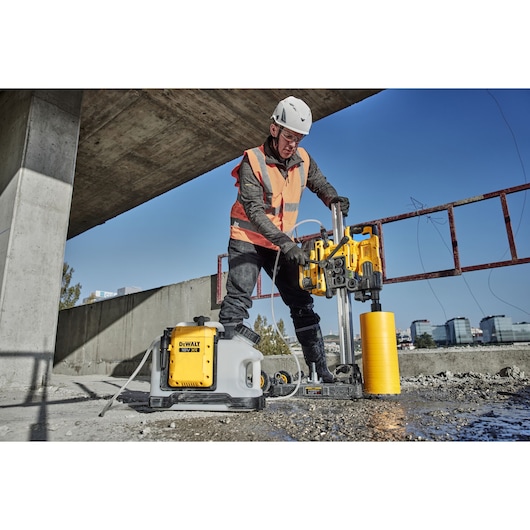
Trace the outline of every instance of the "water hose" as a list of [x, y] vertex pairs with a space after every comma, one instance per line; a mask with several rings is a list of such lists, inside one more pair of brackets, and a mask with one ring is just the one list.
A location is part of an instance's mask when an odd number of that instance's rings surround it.
[[99, 417], [103, 417], [105, 413], [109, 410], [112, 405], [117, 398], [130, 382], [134, 379], [141, 369], [147, 360], [153, 349], [160, 339], [156, 338], [145, 352], [144, 356], [136, 369], [130, 377], [122, 387], [118, 391], [107, 403], [100, 413], [99, 412]]
[[[300, 386], [302, 376], [301, 375], [301, 368], [297, 356], [290, 349], [282, 334], [279, 332], [274, 313], [274, 288], [277, 268], [281, 251], [278, 249], [273, 271], [271, 293], [271, 312], [274, 328], [276, 332], [287, 346], [296, 363], [298, 371], [298, 377], [296, 385], [292, 392], [284, 396], [277, 396], [272, 399], [276, 400], [292, 398], [297, 393]], [[292, 235], [298, 226], [308, 222], [314, 222], [320, 225], [321, 229], [324, 230], [323, 224], [319, 221], [314, 219], [309, 219], [300, 222], [295, 225], [288, 235]]]

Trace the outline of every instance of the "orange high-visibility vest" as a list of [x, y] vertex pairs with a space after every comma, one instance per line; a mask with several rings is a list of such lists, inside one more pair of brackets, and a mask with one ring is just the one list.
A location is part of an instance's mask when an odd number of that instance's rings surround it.
[[[297, 153], [303, 159], [300, 164], [290, 168], [285, 179], [275, 164], [267, 164], [263, 145], [255, 148], [245, 151], [252, 169], [263, 188], [263, 196], [265, 204], [265, 212], [268, 217], [278, 229], [285, 233], [289, 233], [294, 228], [297, 219], [300, 199], [306, 186], [310, 162], [308, 153], [302, 148], [297, 148]], [[254, 226], [249, 220], [239, 199], [239, 195], [231, 210], [231, 221], [230, 238], [245, 241], [268, 248], [278, 250], [277, 246], [256, 231]], [[231, 173], [237, 179], [236, 186], [239, 187], [239, 174], [240, 162]]]

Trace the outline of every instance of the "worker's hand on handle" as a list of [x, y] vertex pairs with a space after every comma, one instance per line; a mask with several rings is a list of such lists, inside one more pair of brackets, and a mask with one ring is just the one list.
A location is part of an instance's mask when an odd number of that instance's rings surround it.
[[306, 265], [308, 258], [304, 252], [301, 248], [297, 246], [293, 246], [292, 248], [285, 253], [285, 258], [290, 262], [294, 264], [301, 265]]
[[336, 203], [340, 203], [340, 208], [343, 216], [345, 217], [348, 215], [350, 203], [348, 198], [342, 196], [338, 196], [331, 200], [330, 204]]

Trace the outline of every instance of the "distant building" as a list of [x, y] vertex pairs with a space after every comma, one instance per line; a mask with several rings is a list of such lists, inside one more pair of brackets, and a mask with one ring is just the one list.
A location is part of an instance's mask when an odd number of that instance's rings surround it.
[[490, 316], [483, 318], [480, 322], [480, 327], [483, 331], [483, 344], [493, 343], [497, 344], [504, 343], [514, 343], [514, 334], [511, 317], [507, 317], [504, 315], [496, 315], [494, 316]]
[[340, 351], [340, 346], [338, 343], [331, 341], [325, 341], [324, 346], [325, 344], [325, 349], [327, 353], [339, 353]]
[[396, 334], [397, 348], [401, 350], [411, 350], [415, 348], [410, 334], [410, 330], [401, 331], [396, 329]]
[[88, 297], [83, 299], [82, 304], [88, 304], [96, 302], [102, 300], [118, 296], [122, 296], [134, 293], [141, 292], [141, 288], [137, 287], [132, 287], [127, 287], [119, 288], [117, 292], [111, 292], [99, 290], [92, 292]]
[[83, 304], [87, 304], [92, 303], [109, 298], [114, 297], [118, 294], [115, 292], [111, 292], [99, 290], [92, 292], [87, 298], [83, 299]]
[[483, 333], [482, 329], [473, 327], [472, 326], [471, 331], [473, 337], [474, 343], [482, 343], [483, 341]]
[[433, 339], [437, 346], [444, 346], [450, 344], [450, 342], [448, 334], [447, 325], [432, 325], [431, 328], [432, 328], [431, 335]]
[[526, 322], [521, 322], [519, 323], [514, 323], [512, 327], [513, 328], [514, 342], [530, 342], [530, 323]]
[[141, 292], [141, 288], [139, 287], [129, 286], [127, 287], [123, 287], [118, 289], [117, 296], [122, 296], [139, 292]]
[[446, 326], [449, 344], [458, 345], [462, 345], [473, 344], [473, 337], [469, 320], [464, 317], [457, 317], [447, 321]]
[[432, 326], [429, 320], [414, 320], [411, 325], [411, 335], [413, 343], [418, 336], [419, 337], [425, 333], [426, 333], [432, 336]]
[[425, 319], [412, 321], [411, 328], [412, 342], [425, 333], [432, 337], [437, 346], [462, 345], [470, 345], [478, 343], [489, 344], [510, 344], [516, 342], [530, 342], [530, 322], [524, 322], [512, 324], [512, 319], [503, 315], [496, 315], [483, 318], [480, 323], [480, 328], [471, 328], [469, 321], [466, 317], [458, 317], [450, 319], [443, 325], [434, 325]]
[[411, 333], [413, 341], [425, 333], [431, 336], [437, 346], [441, 346], [465, 344], [473, 344], [473, 336], [471, 332], [471, 327], [468, 319], [464, 317], [458, 317], [447, 321], [445, 324], [434, 325], [427, 320], [415, 320], [411, 325]]
[[102, 299], [116, 296], [117, 293], [115, 292], [111, 292], [98, 290], [92, 293], [93, 294], [98, 298]]

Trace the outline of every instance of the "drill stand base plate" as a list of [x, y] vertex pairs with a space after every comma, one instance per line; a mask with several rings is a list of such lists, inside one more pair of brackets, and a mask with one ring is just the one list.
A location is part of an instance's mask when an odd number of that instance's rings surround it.
[[[313, 399], [339, 399], [343, 400], [350, 399], [359, 399], [363, 397], [363, 390], [361, 382], [347, 383], [316, 383], [308, 382], [306, 383], [301, 383], [297, 391], [292, 397], [301, 397]], [[271, 397], [271, 398], [289, 395], [294, 392], [296, 385], [294, 382], [289, 384], [280, 384], [271, 386], [266, 397]]]
[[215, 411], [228, 412], [233, 411], [237, 412], [261, 410], [265, 408], [266, 402], [264, 396], [254, 397], [235, 397], [225, 393], [213, 393], [186, 391], [178, 391], [168, 395], [158, 396], [150, 396], [149, 401], [149, 407], [155, 410], [177, 410], [200, 411]]

